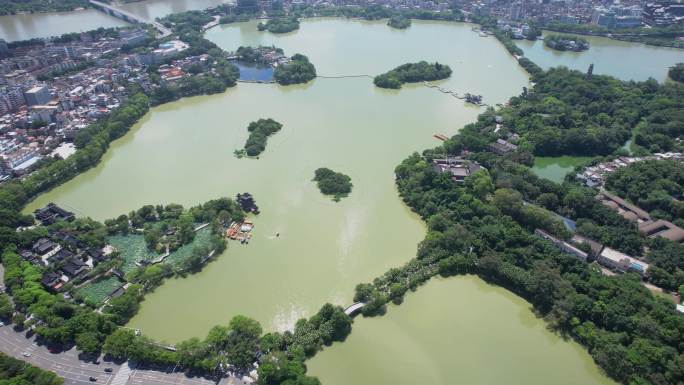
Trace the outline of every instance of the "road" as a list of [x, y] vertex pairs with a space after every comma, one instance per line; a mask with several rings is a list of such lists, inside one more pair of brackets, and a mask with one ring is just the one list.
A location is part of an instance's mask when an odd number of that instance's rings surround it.
[[[0, 330], [0, 350], [4, 353], [43, 369], [54, 372], [59, 376], [65, 379], [65, 385], [103, 384], [109, 385], [213, 385], [217, 382], [197, 377], [188, 377], [183, 373], [169, 373], [151, 370], [130, 368], [126, 362], [121, 366], [111, 362], [101, 361], [100, 365], [89, 362], [85, 362], [78, 359], [78, 354], [75, 347], [68, 351], [54, 354], [49, 352], [46, 347], [35, 344], [34, 337], [26, 338], [23, 333], [15, 332], [11, 326], [2, 326]], [[241, 384], [241, 381], [231, 378], [225, 378], [220, 381], [219, 385]], [[103, 370], [108, 367], [112, 368], [112, 373], [107, 373]], [[98, 380], [94, 383], [88, 379], [92, 376]], [[24, 352], [31, 354], [31, 357], [23, 357]]]
[[[93, 363], [87, 363], [79, 360], [75, 349], [57, 354], [50, 353], [45, 347], [39, 346], [34, 342], [34, 337], [27, 339], [22, 333], [18, 333], [13, 330], [11, 326], [4, 326], [0, 328], [0, 349], [6, 354], [25, 361], [43, 369], [55, 372], [59, 376], [65, 379], [65, 384], [75, 385], [88, 384], [93, 384], [88, 380], [91, 376], [97, 378], [97, 383], [110, 384], [113, 376], [119, 369], [118, 365], [103, 362], [100, 366]], [[114, 373], [104, 373], [104, 367], [112, 367]], [[31, 354], [31, 357], [23, 357], [24, 352]]]

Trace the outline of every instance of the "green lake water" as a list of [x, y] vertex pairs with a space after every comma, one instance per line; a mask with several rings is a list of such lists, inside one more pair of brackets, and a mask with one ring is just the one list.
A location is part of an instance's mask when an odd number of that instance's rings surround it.
[[309, 374], [318, 376], [325, 385], [370, 384], [405, 385], [423, 384], [440, 385], [463, 384], [493, 385], [508, 384], [543, 385], [607, 385], [615, 383], [603, 375], [580, 345], [564, 341], [548, 330], [544, 321], [537, 318], [530, 309], [531, 305], [503, 288], [489, 285], [474, 275], [445, 279], [434, 279], [414, 293], [407, 294], [405, 301], [401, 306], [389, 306], [387, 314], [376, 318], [355, 318], [352, 334], [344, 342], [325, 349], [308, 362]]
[[[544, 41], [515, 40], [516, 44], [524, 51], [526, 57], [545, 69], [557, 66], [563, 66], [586, 72], [590, 64], [594, 63], [594, 73], [610, 75], [626, 80], [644, 81], [651, 77], [661, 82], [666, 80], [668, 69], [675, 64], [684, 61], [684, 49], [651, 46], [638, 43], [620, 41], [598, 36], [582, 36], [590, 42], [589, 50], [580, 52], [558, 51], [545, 46]], [[546, 31], [544, 35], [556, 33]]]
[[[123, 21], [105, 14], [94, 9], [87, 9], [71, 12], [37, 13], [32, 14], [10, 15], [0, 16], [0, 37], [8, 41], [22, 40], [34, 38], [41, 38], [75, 32], [81, 32], [96, 29], [100, 27], [113, 27], [130, 25]], [[148, 20], [153, 20], [171, 13], [175, 13], [195, 9], [203, 9], [226, 2], [221, 0], [143, 0], [119, 6], [125, 10]]]
[[[353, 287], [411, 259], [424, 233], [424, 225], [401, 201], [395, 189], [393, 170], [409, 154], [438, 144], [434, 133], [452, 134], [483, 110], [419, 84], [392, 91], [375, 88], [369, 78], [345, 79], [318, 79], [306, 85], [288, 87], [242, 83], [222, 94], [190, 98], [155, 108], [127, 135], [115, 143], [98, 166], [37, 199], [27, 210], [55, 201], [81, 214], [98, 219], [111, 218], [146, 204], [177, 202], [186, 206], [246, 191], [254, 195], [262, 213], [256, 219], [255, 237], [249, 245], [231, 243], [227, 251], [198, 274], [182, 279], [171, 280], [147, 296], [141, 311], [130, 323], [152, 337], [172, 342], [205, 334], [212, 325], [226, 322], [237, 313], [257, 318], [268, 330], [290, 328], [298, 318], [312, 314], [327, 300], [341, 305], [351, 303]], [[300, 52], [309, 56], [320, 74], [376, 74], [405, 62], [423, 59], [451, 64], [455, 75], [439, 84], [460, 93], [477, 92], [489, 103], [501, 103], [527, 85], [527, 77], [495, 39], [476, 38], [467, 24], [417, 23], [408, 31], [396, 32], [383, 23], [336, 20], [306, 20], [299, 32], [284, 36], [258, 32], [255, 21], [212, 29], [207, 36], [227, 50], [243, 44], [277, 44], [289, 53]], [[233, 151], [245, 144], [248, 122], [269, 116], [285, 124], [282, 130], [272, 137], [259, 160], [234, 158]], [[355, 187], [349, 197], [336, 204], [321, 194], [311, 180], [315, 169], [324, 166], [349, 174]]]
[[[376, 89], [369, 78], [318, 79], [306, 85], [288, 87], [242, 83], [222, 94], [189, 98], [152, 109], [126, 136], [115, 142], [98, 166], [35, 200], [27, 212], [52, 201], [100, 221], [148, 204], [176, 202], [189, 205], [246, 191], [253, 194], [261, 210], [250, 245], [231, 242], [228, 249], [197, 274], [169, 281], [148, 295], [139, 313], [128, 325], [155, 339], [175, 342], [194, 336], [204, 336], [213, 324], [226, 324], [237, 313], [258, 319], [267, 330], [286, 330], [299, 318], [311, 315], [325, 302], [350, 305], [354, 287], [410, 260], [425, 232], [425, 224], [400, 201], [394, 183], [393, 168], [411, 153], [439, 144], [433, 134], [453, 135], [483, 110], [421, 85], [406, 86], [401, 90]], [[311, 370], [326, 384], [464, 383], [473, 384], [520, 383], [610, 383], [602, 377], [586, 352], [544, 330], [544, 323], [531, 315], [528, 304], [504, 290], [490, 287], [472, 277], [428, 284], [380, 319], [357, 319], [348, 341], [325, 350], [311, 362]], [[332, 19], [304, 20], [300, 31], [283, 35], [257, 32], [255, 21], [211, 29], [206, 36], [228, 51], [241, 45], [276, 44], [290, 54], [298, 52], [308, 55], [320, 75], [373, 75], [413, 60], [439, 61], [453, 67], [453, 77], [438, 84], [453, 91], [482, 94], [488, 104], [502, 103], [528, 85], [527, 76], [495, 39], [478, 37], [467, 24], [416, 22], [407, 31], [390, 30], [383, 21], [367, 22]], [[259, 160], [234, 158], [233, 151], [245, 144], [248, 122], [269, 116], [285, 124], [282, 130], [272, 137]], [[312, 180], [314, 170], [322, 165], [349, 174], [355, 187], [349, 197], [336, 204], [320, 194]], [[448, 330], [453, 323], [458, 334]]]
[[533, 166], [532, 171], [539, 176], [561, 184], [565, 177], [569, 172], [573, 171], [575, 167], [593, 158], [590, 157], [572, 156], [559, 156], [557, 157], [535, 157], [535, 161]]
[[10, 41], [23, 40], [35, 38], [42, 38], [74, 32], [83, 32], [103, 27], [107, 28], [112, 27], [124, 26], [128, 24], [120, 20], [93, 9], [88, 9], [79, 11], [67, 12], [43, 13], [0, 16], [0, 38]]

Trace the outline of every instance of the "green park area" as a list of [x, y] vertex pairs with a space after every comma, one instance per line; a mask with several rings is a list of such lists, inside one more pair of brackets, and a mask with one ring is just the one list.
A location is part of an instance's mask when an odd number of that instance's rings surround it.
[[111, 276], [91, 282], [84, 286], [76, 290], [76, 293], [82, 295], [85, 300], [90, 303], [96, 303], [98, 304], [104, 301], [106, 297], [121, 286], [124, 284], [115, 276]]

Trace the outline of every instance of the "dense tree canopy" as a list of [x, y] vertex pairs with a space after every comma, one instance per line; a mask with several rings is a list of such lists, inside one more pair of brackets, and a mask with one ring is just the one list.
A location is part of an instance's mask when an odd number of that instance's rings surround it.
[[680, 82], [684, 82], [684, 63], [678, 63], [674, 66], [670, 68], [668, 72], [669, 77], [674, 80]]
[[276, 133], [282, 128], [282, 124], [270, 118], [266, 119], [260, 119], [249, 124], [248, 129], [250, 134], [245, 145], [245, 150], [248, 156], [257, 156], [265, 150], [268, 137]]
[[[559, 251], [551, 245], [532, 235], [532, 230], [540, 226], [562, 238], [565, 234], [552, 215], [538, 210], [524, 212], [527, 202], [545, 203], [578, 218], [585, 218], [598, 226], [624, 225], [620, 217], [594, 200], [592, 194], [580, 187], [563, 187], [537, 178], [525, 168], [503, 159], [492, 159], [487, 163], [495, 190], [477, 188], [478, 183], [455, 184], [444, 174], [438, 174], [429, 163], [432, 153], [428, 151], [425, 158], [415, 154], [403, 162], [396, 170], [398, 187], [405, 202], [428, 221], [429, 233], [419, 246], [417, 258], [398, 269], [392, 269], [371, 284], [358, 285], [355, 300], [365, 301], [364, 314], [381, 313], [388, 301], [400, 302], [404, 292], [413, 289], [436, 274], [446, 275], [475, 273], [488, 281], [502, 285], [528, 299], [554, 328], [573, 337], [586, 346], [596, 361], [610, 376], [623, 383], [678, 384], [684, 374], [680, 369], [683, 358], [681, 342], [684, 331], [684, 319], [678, 315], [670, 301], [654, 296], [631, 274], [610, 277], [602, 275], [599, 270]], [[551, 193], [558, 199], [548, 199]], [[649, 333], [642, 327], [648, 324]]]
[[398, 29], [405, 29], [411, 26], [411, 19], [403, 16], [397, 15], [396, 15], [389, 18], [387, 25], [393, 28]]
[[273, 75], [276, 82], [282, 85], [289, 85], [293, 84], [306, 83], [312, 80], [316, 77], [316, 71], [314, 65], [310, 62], [306, 56], [300, 54], [296, 54], [291, 57], [291, 62], [279, 66], [276, 68]]
[[675, 221], [684, 226], [684, 204], [681, 200], [684, 192], [684, 165], [677, 161], [658, 161], [654, 160], [635, 163], [619, 169], [609, 175], [606, 181], [606, 187], [611, 190], [633, 202], [644, 209], [649, 210], [654, 217]]
[[0, 15], [6, 15], [26, 12], [30, 13], [39, 12], [58, 12], [71, 11], [77, 8], [84, 8], [89, 6], [88, 0], [8, 0], [0, 2]]
[[52, 372], [42, 370], [34, 366], [6, 355], [0, 352], [0, 384], [5, 385], [61, 385], [64, 381]]
[[299, 20], [295, 17], [284, 17], [280, 18], [273, 18], [268, 20], [264, 23], [258, 23], [258, 30], [262, 31], [266, 30], [273, 33], [284, 33], [293, 31], [299, 29]]
[[440, 80], [451, 76], [452, 71], [448, 65], [444, 65], [436, 62], [431, 64], [424, 61], [416, 63], [410, 63], [404, 64], [386, 73], [379, 75], [374, 78], [374, 84], [379, 87], [396, 89], [401, 88], [401, 84], [414, 82]]
[[493, 141], [510, 132], [516, 133], [535, 155], [552, 156], [565, 154], [578, 155], [605, 155], [620, 149], [636, 130], [636, 143], [651, 151], [676, 151], [683, 145], [676, 139], [684, 135], [684, 87], [677, 85], [659, 85], [655, 80], [638, 83], [621, 81], [607, 76], [591, 76], [561, 67], [538, 74], [535, 79], [536, 85], [532, 90], [525, 89], [521, 95], [510, 99], [510, 106], [502, 109], [495, 115], [502, 116], [504, 129], [496, 133], [492, 132], [495, 125], [494, 114], [483, 114], [472, 128], [466, 127], [468, 132], [454, 140], [480, 149], [482, 136], [474, 131], [487, 131], [487, 140]]
[[589, 42], [584, 38], [578, 36], [566, 35], [561, 35], [551, 34], [553, 35], [548, 35], [544, 38], [544, 42], [547, 47], [557, 50], [562, 51], [581, 51], [589, 49]]
[[333, 195], [335, 200], [337, 201], [346, 196], [351, 192], [352, 187], [351, 178], [344, 174], [332, 170], [328, 168], [320, 168], [315, 171], [314, 180], [322, 193], [326, 195]]

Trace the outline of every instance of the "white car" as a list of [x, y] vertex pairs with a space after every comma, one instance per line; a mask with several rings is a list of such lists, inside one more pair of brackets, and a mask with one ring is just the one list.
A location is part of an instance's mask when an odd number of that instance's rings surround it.
[[4, 323], [0, 321], [0, 327], [4, 326]]
[[31, 357], [31, 353], [25, 352], [24, 352], [21, 354], [25, 357]]

